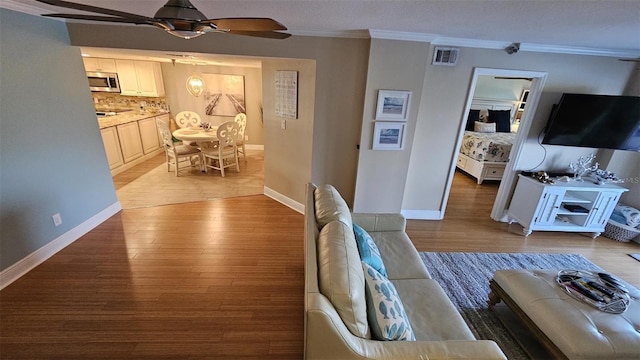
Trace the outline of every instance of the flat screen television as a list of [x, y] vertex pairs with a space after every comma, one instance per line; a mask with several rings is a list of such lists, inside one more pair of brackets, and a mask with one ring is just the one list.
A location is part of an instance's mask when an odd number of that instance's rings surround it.
[[564, 93], [558, 104], [553, 109], [542, 140], [542, 144], [625, 150], [640, 151], [640, 97], [632, 96], [624, 96], [577, 94]]

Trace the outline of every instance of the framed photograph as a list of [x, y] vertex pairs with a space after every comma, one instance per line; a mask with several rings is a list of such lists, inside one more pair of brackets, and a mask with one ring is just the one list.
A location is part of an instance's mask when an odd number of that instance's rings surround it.
[[408, 111], [410, 101], [411, 93], [410, 91], [379, 90], [376, 111], [376, 120], [399, 121], [407, 121]]
[[405, 125], [404, 123], [384, 122], [376, 122], [374, 128], [373, 144], [372, 147], [375, 150], [402, 150], [404, 145], [404, 135]]

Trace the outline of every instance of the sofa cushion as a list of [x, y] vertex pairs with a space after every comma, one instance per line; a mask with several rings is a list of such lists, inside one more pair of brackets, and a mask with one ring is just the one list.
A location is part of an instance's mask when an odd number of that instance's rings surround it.
[[369, 265], [381, 274], [386, 277], [388, 276], [378, 248], [371, 236], [360, 226], [354, 223], [353, 226], [355, 237], [361, 261]]
[[333, 221], [340, 221], [352, 228], [352, 222], [350, 210], [344, 200], [336, 189], [332, 185], [326, 184], [317, 187], [314, 192], [315, 213], [318, 229]]
[[402, 231], [386, 231], [382, 232], [369, 232], [369, 233], [378, 247], [387, 272], [388, 279], [412, 279], [410, 278], [422, 279], [431, 278], [414, 245], [406, 233]]
[[369, 326], [367, 321], [364, 276], [352, 226], [339, 221], [334, 221], [329, 223], [322, 228], [318, 237], [317, 250], [319, 287], [322, 294], [327, 297], [334, 307], [351, 333], [362, 338], [370, 338]]
[[417, 340], [422, 341], [463, 340], [475, 340], [474, 335], [469, 329], [464, 320], [438, 283], [431, 279], [404, 279], [392, 281], [405, 306], [406, 311]]
[[365, 278], [365, 284], [367, 308], [367, 314], [371, 330], [372, 337], [378, 340], [396, 340], [415, 341], [415, 337], [402, 302], [392, 282], [366, 263], [362, 262]]

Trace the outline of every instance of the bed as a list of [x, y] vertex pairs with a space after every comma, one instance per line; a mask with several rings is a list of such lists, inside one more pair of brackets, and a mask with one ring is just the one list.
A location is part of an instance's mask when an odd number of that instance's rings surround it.
[[[501, 180], [507, 163], [516, 133], [512, 131], [512, 125], [517, 109], [517, 103], [493, 102], [489, 101], [481, 102], [474, 101], [466, 125], [457, 161], [457, 168], [476, 178], [479, 185], [485, 180]], [[491, 116], [504, 118], [493, 124], [489, 123]], [[494, 125], [489, 127], [484, 125]]]

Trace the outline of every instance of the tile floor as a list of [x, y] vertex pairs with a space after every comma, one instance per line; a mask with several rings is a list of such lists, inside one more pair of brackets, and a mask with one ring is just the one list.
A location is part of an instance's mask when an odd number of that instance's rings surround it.
[[124, 209], [128, 209], [198, 201], [241, 196], [264, 194], [264, 163], [263, 150], [247, 150], [247, 158], [245, 163], [240, 156], [240, 173], [236, 172], [234, 168], [226, 169], [224, 179], [218, 171], [210, 170], [207, 174], [200, 172], [198, 168], [184, 169], [179, 172], [180, 177], [176, 177], [173, 171], [167, 171], [164, 153], [159, 155], [133, 168], [115, 176], [113, 179], [118, 199]]

